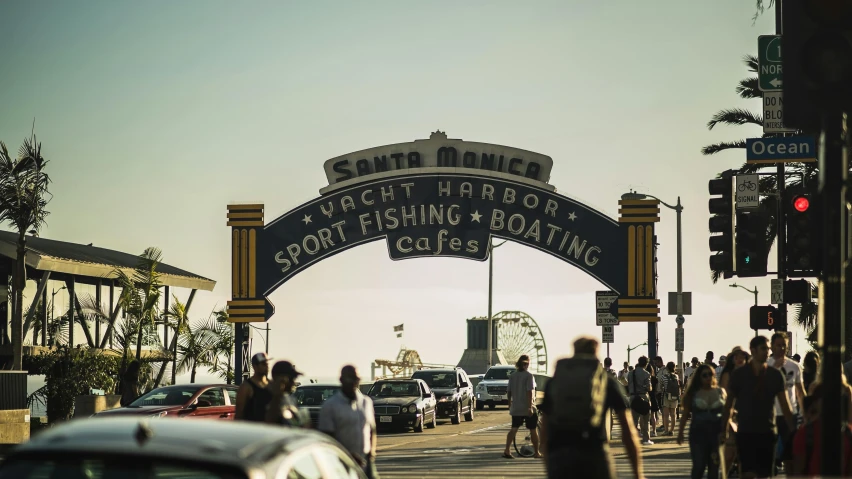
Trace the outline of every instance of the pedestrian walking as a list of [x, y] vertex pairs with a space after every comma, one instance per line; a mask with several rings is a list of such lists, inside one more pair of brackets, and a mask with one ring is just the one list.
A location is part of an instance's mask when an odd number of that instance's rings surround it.
[[296, 370], [295, 366], [288, 361], [279, 361], [274, 364], [271, 372], [272, 380], [269, 385], [271, 393], [271, 399], [266, 412], [265, 422], [292, 427], [310, 427], [310, 418], [308, 413], [299, 409], [297, 401], [293, 398], [292, 393], [295, 389], [296, 383], [296, 378], [303, 374]]
[[511, 420], [511, 427], [507, 435], [503, 458], [514, 459], [511, 453], [510, 448], [520, 427], [524, 424], [530, 431], [531, 439], [534, 449], [534, 457], [541, 458], [540, 445], [540, 439], [538, 433], [538, 418], [535, 401], [536, 397], [536, 386], [535, 377], [528, 371], [530, 360], [529, 355], [521, 355], [516, 364], [516, 371], [510, 376], [507, 390]]
[[611, 358], [608, 357], [604, 359], [604, 368], [607, 373], [608, 374], [612, 377], [614, 378], [618, 377], [616, 372], [612, 367], [612, 363], [613, 363]]
[[699, 361], [697, 357], [693, 357], [690, 364], [684, 369], [684, 384], [688, 384], [689, 380], [694, 372], [697, 368], [699, 364]]
[[324, 402], [320, 412], [318, 429], [323, 432], [333, 437], [346, 449], [363, 469], [369, 479], [379, 479], [375, 464], [377, 437], [372, 399], [362, 394], [359, 389], [360, 379], [355, 366], [347, 365], [342, 368], [340, 377], [341, 389], [335, 394]]
[[664, 428], [663, 435], [668, 436], [673, 436], [676, 420], [676, 412], [680, 398], [681, 385], [675, 371], [675, 364], [672, 362], [668, 362], [660, 377], [662, 396], [662, 402], [663, 422]]
[[254, 374], [241, 384], [238, 390], [234, 416], [235, 420], [243, 420], [260, 422], [264, 422], [266, 417], [267, 408], [272, 398], [272, 391], [268, 388], [269, 382], [267, 375], [268, 373], [268, 358], [265, 352], [259, 352], [252, 356], [251, 361], [253, 372]]
[[704, 364], [710, 365], [714, 370], [719, 366], [713, 361], [715, 356], [713, 351], [708, 351], [705, 356], [705, 359]]
[[627, 387], [628, 383], [628, 376], [630, 372], [630, 368], [629, 364], [626, 360], [623, 364], [623, 369], [618, 372], [618, 376], [617, 378], [619, 382], [622, 386]]
[[722, 355], [719, 359], [719, 363], [718, 367], [715, 368], [715, 373], [717, 378], [717, 382], [720, 381], [722, 371], [723, 371], [727, 362], [727, 357], [726, 355]]
[[811, 351], [806, 354], [802, 363], [803, 368], [802, 375], [802, 380], [805, 391], [809, 391], [810, 386], [816, 379], [819, 369], [820, 359], [819, 354], [815, 351]]
[[[793, 430], [793, 418], [785, 388], [785, 379], [778, 369], [768, 367], [766, 362], [769, 354], [769, 343], [765, 336], [757, 336], [750, 341], [751, 359], [747, 365], [733, 371], [728, 388], [728, 394], [722, 419], [725, 425], [728, 421], [735, 405], [738, 417], [737, 446], [737, 455], [739, 459], [741, 478], [746, 479], [760, 477], [773, 477], [777, 435], [775, 408], [775, 398], [779, 401], [788, 429]], [[723, 443], [727, 438], [727, 429], [723, 427], [719, 443]]]
[[775, 401], [775, 412], [781, 453], [775, 462], [783, 464], [785, 470], [790, 470], [792, 463], [792, 442], [798, 422], [799, 409], [798, 405], [802, 404], [806, 394], [802, 379], [802, 368], [798, 363], [786, 357], [789, 344], [787, 335], [783, 332], [777, 332], [772, 335], [770, 342], [772, 354], [767, 361], [767, 366], [775, 368], [781, 372], [785, 379], [785, 390], [793, 416], [793, 427], [788, 429], [786, 422], [781, 419], [783, 414], [780, 403]]
[[605, 426], [605, 416], [611, 412], [615, 413], [622, 429], [622, 440], [635, 477], [643, 478], [642, 463], [635, 427], [620, 384], [600, 367], [597, 357], [599, 342], [592, 337], [580, 337], [574, 343], [574, 357], [558, 360], [553, 378], [545, 386], [545, 394], [541, 409], [543, 416], [542, 425], [548, 478], [614, 479], [616, 475], [613, 460], [610, 453]]
[[628, 391], [630, 395], [630, 400], [629, 404], [631, 409], [634, 414], [634, 426], [641, 431], [642, 445], [653, 445], [654, 443], [650, 440], [649, 425], [651, 410], [651, 403], [649, 397], [651, 390], [651, 378], [650, 374], [646, 369], [648, 362], [648, 358], [642, 355], [639, 359], [635, 368], [628, 376]]
[[[727, 362], [720, 376], [719, 385], [727, 394], [731, 375], [733, 371], [741, 367], [745, 366], [750, 358], [750, 355], [739, 346], [735, 346], [727, 356]], [[734, 466], [736, 459], [736, 433], [738, 425], [736, 411], [733, 411], [730, 419], [725, 426], [728, 431], [728, 436], [724, 446], [724, 457], [723, 470], [727, 472]]]
[[[819, 477], [821, 465], [821, 411], [822, 393], [821, 389], [816, 391], [812, 395], [806, 396], [803, 402], [803, 414], [805, 421], [795, 434], [793, 442], [793, 464], [791, 472], [796, 475], [801, 475], [807, 477]], [[852, 477], [852, 427], [845, 420], [841, 428], [843, 440], [843, 449], [841, 477]]]
[[684, 429], [687, 421], [691, 419], [690, 424], [689, 448], [692, 461], [691, 479], [701, 479], [706, 469], [708, 478], [715, 479], [719, 477], [721, 461], [719, 450], [719, 437], [723, 427], [722, 414], [724, 409], [726, 397], [725, 391], [717, 386], [715, 370], [709, 365], [703, 363], [696, 370], [688, 386], [683, 399], [683, 412], [678, 428], [677, 443], [682, 445], [684, 438]]

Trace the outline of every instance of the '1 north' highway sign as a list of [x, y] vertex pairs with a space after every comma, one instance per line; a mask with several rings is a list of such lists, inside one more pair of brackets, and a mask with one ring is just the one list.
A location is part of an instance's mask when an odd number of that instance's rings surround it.
[[758, 37], [759, 82], [759, 89], [764, 92], [771, 91], [781, 91], [783, 83], [782, 66], [781, 35], [762, 35]]

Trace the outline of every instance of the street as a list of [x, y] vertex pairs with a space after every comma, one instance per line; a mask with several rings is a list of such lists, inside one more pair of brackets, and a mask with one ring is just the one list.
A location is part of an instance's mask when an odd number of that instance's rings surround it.
[[[543, 461], [516, 457], [514, 460], [502, 459], [501, 454], [509, 424], [508, 410], [504, 407], [493, 410], [478, 411], [474, 422], [463, 422], [458, 425], [442, 422], [433, 430], [426, 429], [424, 433], [402, 432], [379, 432], [377, 468], [382, 478], [446, 477], [533, 478], [546, 477]], [[646, 478], [661, 478], [688, 477], [691, 464], [687, 445], [678, 446], [672, 437], [654, 438], [655, 445], [642, 447]], [[618, 477], [629, 477], [631, 473], [630, 467], [620, 440], [619, 429], [616, 424], [612, 451], [615, 456]]]

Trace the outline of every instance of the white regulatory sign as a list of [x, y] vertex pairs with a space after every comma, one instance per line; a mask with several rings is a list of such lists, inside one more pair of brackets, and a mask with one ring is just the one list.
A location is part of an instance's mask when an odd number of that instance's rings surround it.
[[618, 294], [612, 291], [596, 291], [596, 326], [603, 326], [616, 325], [620, 324], [617, 316], [613, 311], [617, 305]]
[[784, 296], [783, 292], [784, 286], [784, 281], [780, 279], [771, 279], [771, 303], [776, 304], [780, 304], [784, 302]]
[[676, 352], [684, 352], [684, 328], [675, 328], [676, 335], [675, 342], [675, 348]]
[[615, 326], [602, 326], [602, 343], [614, 343], [614, 334]]
[[760, 194], [758, 180], [758, 175], [736, 175], [736, 189], [735, 200], [737, 209], [755, 209], [759, 207], [760, 199]]
[[776, 133], [795, 132], [796, 128], [788, 128], [783, 125], [783, 91], [775, 91], [773, 92], [764, 92], [763, 99], [763, 133]]

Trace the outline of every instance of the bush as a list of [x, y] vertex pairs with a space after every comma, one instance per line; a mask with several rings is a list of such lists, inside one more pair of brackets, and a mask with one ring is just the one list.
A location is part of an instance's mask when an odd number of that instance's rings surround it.
[[90, 389], [101, 389], [108, 393], [115, 390], [117, 374], [119, 370], [121, 357], [105, 356], [100, 350], [77, 348], [71, 348], [62, 344], [52, 351], [28, 358], [28, 369], [31, 374], [45, 375], [45, 386], [33, 393], [30, 401], [38, 401], [46, 405], [48, 420], [51, 424], [69, 419], [73, 413], [75, 401], [78, 396], [89, 394]]

